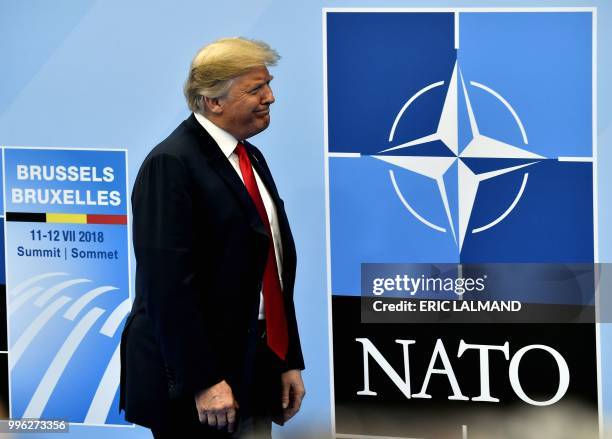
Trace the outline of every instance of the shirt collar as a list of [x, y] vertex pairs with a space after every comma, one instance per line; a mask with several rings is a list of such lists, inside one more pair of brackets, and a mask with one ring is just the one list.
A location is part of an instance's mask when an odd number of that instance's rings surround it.
[[194, 113], [195, 117], [197, 120], [211, 136], [218, 145], [227, 158], [235, 151], [238, 141], [234, 136], [219, 127], [202, 115], [198, 113]]

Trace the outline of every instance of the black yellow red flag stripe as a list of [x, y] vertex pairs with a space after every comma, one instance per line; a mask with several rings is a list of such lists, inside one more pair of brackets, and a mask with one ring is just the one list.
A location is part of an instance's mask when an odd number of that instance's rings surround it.
[[6, 221], [13, 222], [32, 222], [82, 224], [102, 224], [127, 225], [127, 215], [114, 215], [92, 214], [72, 214], [62, 213], [12, 212], [7, 212], [5, 216]]

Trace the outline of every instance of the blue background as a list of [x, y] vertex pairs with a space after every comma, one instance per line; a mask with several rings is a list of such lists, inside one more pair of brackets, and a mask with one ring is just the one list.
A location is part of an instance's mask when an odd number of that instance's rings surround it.
[[[191, 57], [202, 45], [222, 36], [241, 35], [265, 40], [284, 57], [272, 71], [275, 97], [270, 128], [252, 141], [263, 149], [285, 202], [295, 235], [299, 258], [296, 291], [296, 303], [308, 368], [304, 375], [308, 391], [301, 413], [283, 429], [277, 430], [277, 437], [295, 437], [298, 433], [330, 428], [327, 314], [327, 297], [325, 253], [325, 205], [322, 41], [321, 7], [592, 6], [598, 6], [598, 52], [599, 232], [600, 261], [609, 262], [612, 258], [612, 172], [612, 84], [604, 79], [612, 76], [612, 53], [608, 48], [612, 37], [612, 4], [606, 1], [450, 1], [286, 1], [276, 0], [221, 2], [194, 0], [169, 1], [71, 0], [0, 0], [0, 144], [6, 145], [128, 148], [129, 154], [129, 176], [131, 185], [141, 162], [151, 147], [164, 138], [188, 113], [181, 91]], [[100, 438], [113, 434], [125, 438], [149, 438], [149, 431], [139, 428], [106, 429], [74, 426], [69, 437]], [[612, 358], [612, 329], [602, 326], [604, 371]], [[612, 382], [604, 375], [604, 397], [608, 414], [612, 411]], [[379, 96], [363, 95], [368, 115], [376, 114]]]
[[[350, 152], [375, 153], [388, 147], [388, 141], [390, 125], [399, 110], [408, 98], [430, 83], [448, 79], [456, 59], [453, 37], [454, 13], [408, 14], [379, 13], [375, 14], [345, 13], [330, 13], [327, 18], [328, 28], [328, 117], [330, 152]], [[424, 96], [425, 103], [420, 102], [419, 110], [411, 120], [413, 129], [397, 130], [396, 137], [403, 135], [410, 139], [430, 134], [437, 124], [443, 100], [444, 87], [435, 91], [442, 99], [435, 99]], [[410, 41], [424, 41], [428, 44], [405, 44]], [[377, 106], [372, 106], [372, 98], [377, 101]]]
[[[545, 19], [538, 13], [507, 14], [461, 14], [459, 61], [476, 113], [481, 133], [520, 146], [522, 140], [512, 119], [507, 131], [500, 133], [499, 114], [494, 110], [501, 105], [486, 92], [468, 86], [467, 82], [472, 80], [488, 86], [502, 95], [513, 107], [523, 122], [529, 139], [528, 150], [545, 157], [572, 156], [590, 156], [592, 143], [591, 78], [591, 13], [563, 13], [547, 14]], [[520, 18], [521, 27], [512, 26]], [[523, 79], [519, 84], [516, 80], [517, 76]], [[555, 75], [549, 75], [550, 71], [559, 72]], [[509, 113], [502, 108], [508, 118]]]

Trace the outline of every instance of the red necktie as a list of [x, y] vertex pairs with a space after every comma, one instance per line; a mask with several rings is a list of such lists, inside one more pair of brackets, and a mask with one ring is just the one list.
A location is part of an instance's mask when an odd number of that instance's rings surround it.
[[263, 281], [263, 293], [266, 321], [267, 343], [271, 350], [284, 360], [288, 349], [288, 332], [280, 281], [278, 273], [271, 228], [269, 221], [251, 164], [249, 157], [243, 144], [239, 142], [235, 151], [239, 158], [239, 165], [245, 186], [255, 205], [261, 219], [266, 228], [269, 238], [269, 246]]

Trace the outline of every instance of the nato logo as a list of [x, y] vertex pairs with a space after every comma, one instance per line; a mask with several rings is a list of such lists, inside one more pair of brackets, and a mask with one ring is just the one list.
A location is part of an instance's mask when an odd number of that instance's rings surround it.
[[326, 15], [326, 97], [330, 244], [333, 294], [354, 294], [358, 292], [359, 266], [366, 262], [447, 262], [451, 263], [524, 262], [593, 262], [596, 257], [594, 100], [593, 11], [589, 9], [511, 10], [469, 10], [443, 11], [327, 10]]

